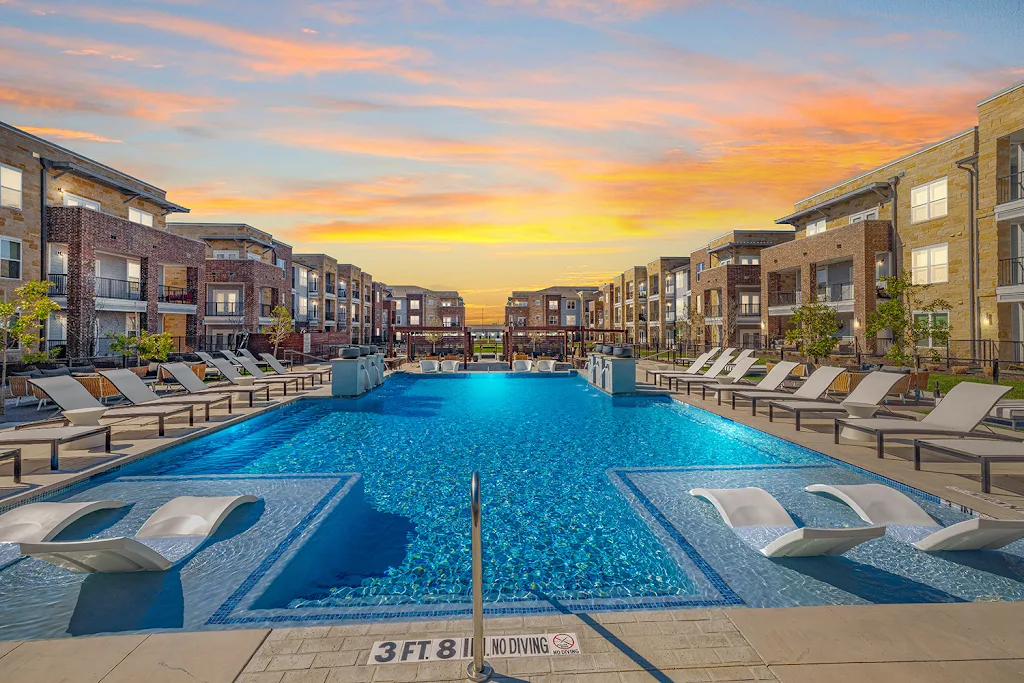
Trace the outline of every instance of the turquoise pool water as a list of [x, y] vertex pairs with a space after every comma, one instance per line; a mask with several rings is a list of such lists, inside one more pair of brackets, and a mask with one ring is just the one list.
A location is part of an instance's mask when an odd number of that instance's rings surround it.
[[[461, 617], [470, 613], [469, 480], [474, 469], [482, 474], [485, 595], [489, 615], [716, 605], [773, 606], [1024, 599], [1024, 541], [994, 552], [924, 554], [890, 536], [874, 540], [837, 557], [771, 560], [745, 545], [709, 505], [688, 495], [689, 488], [759, 486], [776, 496], [799, 524], [828, 527], [864, 525], [847, 506], [802, 490], [811, 483], [855, 484], [880, 481], [879, 477], [698, 409], [658, 396], [610, 398], [576, 376], [480, 375], [426, 377], [395, 375], [381, 388], [357, 400], [305, 399], [52, 495], [51, 500], [125, 499], [133, 505], [125, 510], [94, 515], [62, 532], [63, 540], [132, 535], [158, 506], [177, 495], [255, 494], [261, 501], [234, 515], [194, 558], [168, 572], [83, 577], [29, 558], [0, 565], [0, 639], [173, 629], [187, 630], [360, 619]], [[961, 521], [967, 516], [934, 498], [902, 487], [942, 525]]]

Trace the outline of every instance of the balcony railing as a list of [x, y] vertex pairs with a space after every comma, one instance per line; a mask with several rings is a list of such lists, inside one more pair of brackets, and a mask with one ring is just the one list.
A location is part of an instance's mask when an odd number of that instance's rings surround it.
[[48, 280], [50, 284], [49, 293], [50, 296], [67, 296], [67, 274], [48, 274]]
[[121, 280], [99, 277], [95, 277], [94, 282], [96, 297], [129, 300], [142, 300], [141, 281], [135, 281]]
[[442, 327], [449, 328], [453, 328], [460, 327], [459, 320], [453, 320], [451, 321], [446, 321], [442, 322]]
[[332, 282], [327, 282], [324, 286], [324, 295], [331, 295], [335, 294], [335, 286]]
[[773, 291], [769, 293], [769, 306], [799, 306], [802, 302], [802, 291]]
[[314, 281], [308, 281], [307, 289], [307, 293], [311, 295], [319, 293], [319, 285], [318, 281], [312, 280]]
[[1001, 204], [1022, 199], [1024, 199], [1024, 171], [1018, 171], [1018, 172], [1005, 176], [997, 178], [997, 204]]
[[347, 289], [343, 287], [339, 287], [337, 291], [337, 294], [338, 298], [343, 299], [347, 299]]
[[1014, 257], [1016, 258], [1000, 259], [999, 263], [998, 282], [998, 286], [1007, 286], [1020, 285], [1024, 284], [1024, 257]]
[[206, 305], [206, 316], [239, 316], [243, 315], [243, 303], [238, 301], [208, 301]]
[[819, 300], [830, 303], [853, 301], [854, 297], [854, 287], [853, 283], [833, 283], [829, 284], [821, 284], [817, 285], [816, 293]]
[[260, 316], [268, 318], [273, 316], [273, 304], [261, 303], [260, 306]]
[[196, 304], [196, 292], [184, 288], [162, 285], [158, 285], [158, 302], [182, 304]]
[[739, 315], [744, 316], [760, 316], [760, 304], [749, 304], [740, 304], [739, 309]]
[[333, 310], [326, 310], [324, 316], [324, 320], [327, 321], [334, 321], [335, 319], [335, 314]]

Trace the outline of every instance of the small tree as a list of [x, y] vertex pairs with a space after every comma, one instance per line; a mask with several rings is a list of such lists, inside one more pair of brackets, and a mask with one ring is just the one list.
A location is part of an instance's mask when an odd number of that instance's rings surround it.
[[431, 354], [433, 355], [436, 349], [436, 345], [444, 340], [444, 334], [441, 332], [435, 331], [425, 332], [423, 336], [431, 345]]
[[293, 332], [294, 324], [292, 317], [286, 307], [282, 306], [278, 306], [272, 309], [272, 321], [265, 331], [273, 345], [273, 355], [277, 356], [279, 345]]
[[[46, 281], [30, 281], [14, 290], [14, 299], [9, 301], [5, 298], [0, 303], [0, 331], [2, 331], [4, 353], [0, 375], [0, 387], [6, 387], [8, 367], [8, 352], [11, 347], [19, 344], [28, 347], [38, 342], [39, 334], [43, 323], [51, 314], [60, 310], [58, 305], [47, 296], [51, 284]], [[4, 413], [5, 401], [0, 398], [0, 414]]]
[[[878, 305], [875, 311], [869, 312], [866, 328], [867, 335], [874, 336], [887, 329], [892, 333], [892, 341], [884, 356], [896, 365], [913, 365], [920, 343], [928, 339], [943, 345], [948, 341], [950, 330], [945, 322], [936, 322], [932, 315], [914, 315], [950, 309], [950, 304], [941, 298], [925, 303], [922, 296], [928, 285], [915, 285], [908, 273], [897, 276], [883, 277], [884, 289], [888, 298]], [[938, 351], [932, 351], [932, 359], [939, 360]]]
[[148, 360], [155, 360], [163, 362], [167, 361], [170, 353], [174, 347], [174, 338], [169, 332], [165, 332], [154, 334], [147, 331], [142, 331], [136, 343], [136, 351], [139, 357]]
[[795, 343], [802, 354], [813, 359], [815, 363], [829, 355], [835, 348], [838, 342], [837, 336], [839, 325], [835, 310], [823, 301], [816, 298], [813, 302], [795, 308], [791, 317], [792, 328], [786, 331], [785, 338], [787, 343]]
[[693, 342], [699, 345], [702, 343], [704, 330], [704, 317], [702, 311], [698, 310], [695, 305], [691, 305], [678, 313], [675, 325], [679, 337], [683, 338], [688, 342]]

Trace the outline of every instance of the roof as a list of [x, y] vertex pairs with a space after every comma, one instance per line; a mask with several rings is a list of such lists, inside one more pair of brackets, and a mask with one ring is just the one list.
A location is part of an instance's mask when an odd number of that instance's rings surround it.
[[888, 183], [882, 182], [874, 182], [803, 209], [775, 221], [776, 224], [790, 224], [794, 221], [815, 213], [822, 213], [830, 207], [867, 194], [889, 192], [891, 189]]
[[131, 198], [140, 198], [158, 206], [167, 214], [176, 212], [181, 213], [188, 213], [190, 209], [169, 201], [155, 192], [140, 189], [129, 183], [114, 177], [106, 175], [86, 166], [73, 161], [61, 161], [45, 160], [47, 167], [53, 170], [71, 174], [114, 189]]
[[1024, 86], [1024, 81], [1020, 81], [989, 96], [977, 102], [977, 106], [981, 106], [989, 102], [1005, 95]]

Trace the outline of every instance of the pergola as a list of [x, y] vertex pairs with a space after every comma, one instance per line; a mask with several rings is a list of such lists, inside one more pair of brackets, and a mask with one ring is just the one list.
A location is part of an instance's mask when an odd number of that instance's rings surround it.
[[392, 327], [388, 340], [388, 358], [394, 357], [394, 345], [395, 333], [407, 334], [409, 338], [407, 344], [409, 361], [413, 361], [415, 357], [415, 347], [414, 340], [416, 336], [423, 337], [426, 333], [436, 332], [448, 337], [459, 340], [463, 349], [463, 362], [468, 363], [471, 357], [472, 341], [468, 327], [424, 327], [420, 326], [412, 327], [405, 327]]
[[[528, 333], [535, 332], [561, 337], [563, 358], [569, 358], [569, 345], [570, 335], [574, 336], [581, 334], [581, 340], [585, 341], [588, 330], [579, 326], [526, 326], [510, 325], [505, 328], [503, 339], [503, 344], [508, 362], [511, 368], [514, 344], [513, 340], [516, 333]], [[611, 332], [624, 332], [620, 330]]]

